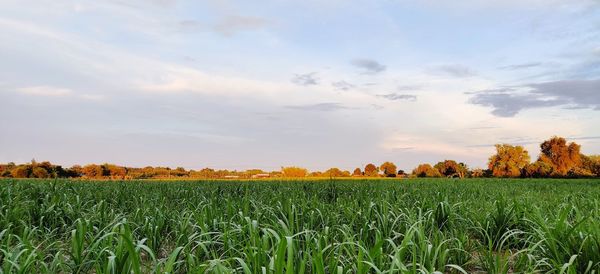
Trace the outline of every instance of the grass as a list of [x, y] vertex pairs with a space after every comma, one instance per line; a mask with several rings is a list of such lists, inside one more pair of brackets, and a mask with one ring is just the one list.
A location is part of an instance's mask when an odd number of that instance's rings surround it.
[[592, 179], [578, 180], [542, 179], [538, 180], [484, 179], [454, 180], [449, 179], [298, 181], [147, 181], [105, 182], [54, 180], [0, 180], [0, 273], [400, 273], [600, 273], [600, 181]]

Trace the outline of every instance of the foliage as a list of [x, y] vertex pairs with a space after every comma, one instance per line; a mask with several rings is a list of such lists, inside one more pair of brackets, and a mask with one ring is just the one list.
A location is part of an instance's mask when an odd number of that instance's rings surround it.
[[496, 147], [496, 154], [490, 157], [488, 167], [492, 172], [493, 176], [498, 177], [519, 177], [521, 174], [521, 170], [530, 162], [530, 158], [528, 152], [521, 146], [514, 146], [506, 144], [497, 144]]
[[[17, 178], [72, 178], [95, 179], [176, 179], [180, 178], [197, 179], [228, 179], [235, 178], [244, 179], [302, 177], [326, 178], [351, 176], [356, 177], [365, 176], [375, 178], [380, 176], [380, 170], [384, 177], [407, 177], [403, 170], [397, 170], [395, 163], [385, 162], [379, 167], [369, 163], [364, 169], [364, 173], [359, 167], [351, 173], [334, 167], [324, 171], [309, 171], [302, 168], [296, 171], [290, 170], [286, 173], [282, 171], [265, 171], [258, 169], [251, 169], [243, 171], [221, 169], [219, 170], [207, 167], [197, 170], [180, 167], [173, 169], [169, 167], [126, 167], [108, 163], [102, 164], [90, 164], [83, 167], [76, 165], [69, 168], [64, 168], [46, 161], [40, 162], [33, 161], [19, 165], [12, 163], [0, 164], [0, 177]], [[470, 171], [465, 164], [452, 160], [447, 160], [437, 163], [434, 167], [437, 171], [431, 170], [431, 166], [421, 165], [413, 170], [413, 175], [423, 177], [500, 177], [533, 177], [537, 178], [554, 177], [568, 178], [591, 177], [600, 177], [600, 156], [596, 155], [587, 156], [579, 153], [580, 145], [573, 143], [567, 143], [564, 138], [554, 137], [542, 143], [542, 153], [536, 162], [530, 164], [528, 153], [521, 146], [501, 145], [496, 145], [497, 153], [490, 158], [489, 169]]]
[[545, 141], [540, 145], [541, 151], [539, 161], [547, 163], [551, 165], [553, 169], [552, 175], [559, 176], [565, 176], [572, 169], [580, 165], [581, 161], [580, 154], [580, 145], [573, 142], [567, 144], [567, 141], [563, 138], [557, 136]]
[[396, 177], [397, 169], [396, 165], [390, 162], [384, 162], [380, 167], [380, 169], [385, 177]]
[[364, 175], [370, 177], [377, 177], [379, 172], [379, 168], [374, 165], [375, 164], [370, 163], [366, 165], [364, 169]]
[[481, 168], [475, 168], [477, 169], [473, 169], [470, 173], [470, 177], [475, 178], [479, 178], [484, 177], [485, 173]]
[[282, 167], [282, 172], [285, 177], [306, 177], [308, 173], [308, 170], [303, 168], [291, 166], [289, 167]]
[[351, 174], [347, 171], [343, 171], [338, 168], [330, 168], [321, 174], [322, 177], [349, 177], [350, 175]]
[[582, 154], [581, 156], [580, 154], [581, 161], [580, 168], [587, 170], [591, 173], [596, 176], [600, 176], [600, 155], [591, 155], [587, 156]]
[[448, 177], [455, 177], [464, 178], [466, 175], [468, 171], [467, 167], [464, 163], [460, 163], [460, 164], [453, 160], [444, 160], [443, 162], [439, 162], [433, 167], [435, 168], [439, 171], [441, 175]]
[[542, 178], [548, 177], [551, 175], [553, 168], [552, 170], [552, 165], [542, 161], [537, 161], [533, 163], [526, 165], [523, 171], [525, 177]]
[[422, 164], [415, 168], [411, 173], [417, 177], [441, 177], [442, 175], [439, 171], [438, 169], [434, 168], [429, 164]]
[[324, 185], [322, 181], [124, 181], [11, 180], [0, 180], [0, 273], [484, 273], [598, 273], [600, 269], [600, 189], [595, 179], [571, 180], [470, 179], [465, 181], [442, 179], [387, 180], [359, 179], [336, 180]]
[[90, 165], [85, 165], [82, 169], [82, 174], [88, 178], [100, 178], [104, 176], [105, 176], [105, 171], [103, 167], [99, 165], [93, 164], [88, 164]]

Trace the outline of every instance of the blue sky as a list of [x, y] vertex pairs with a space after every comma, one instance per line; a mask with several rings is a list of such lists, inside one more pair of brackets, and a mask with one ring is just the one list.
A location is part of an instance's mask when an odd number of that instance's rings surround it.
[[600, 154], [600, 46], [600, 1], [571, 0], [475, 1], [269, 1], [184, 1], [170, 0], [24, 1], [0, 0], [0, 16], [0, 162], [46, 160], [65, 165], [108, 162], [131, 166], [151, 165], [239, 169], [256, 168], [275, 170], [287, 165], [299, 165], [313, 170], [333, 167], [351, 169], [372, 162], [392, 161], [407, 171], [420, 163], [454, 159], [465, 162], [472, 167], [484, 167], [495, 143], [523, 144], [535, 159], [540, 142], [556, 134], [580, 143], [585, 153]]

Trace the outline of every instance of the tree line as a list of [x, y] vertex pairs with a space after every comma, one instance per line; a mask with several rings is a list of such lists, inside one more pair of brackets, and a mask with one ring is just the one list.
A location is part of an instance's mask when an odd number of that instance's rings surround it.
[[379, 166], [369, 163], [362, 168], [356, 168], [352, 172], [334, 167], [324, 171], [317, 171], [309, 172], [306, 168], [292, 166], [284, 167], [277, 171], [265, 171], [258, 169], [253, 169], [242, 171], [218, 170], [207, 168], [196, 170], [179, 167], [174, 169], [167, 167], [145, 167], [141, 168], [120, 166], [112, 164], [91, 164], [83, 166], [77, 165], [66, 168], [52, 164], [48, 161], [40, 162], [33, 160], [29, 163], [17, 165], [13, 163], [0, 164], [0, 177], [19, 178], [71, 178], [94, 179], [157, 179], [180, 178], [217, 179], [285, 178], [319, 177], [323, 178], [352, 177], [452, 177], [462, 178], [473, 177], [521, 177], [538, 178], [559, 177], [563, 178], [600, 177], [600, 155], [583, 155], [580, 151], [580, 145], [573, 142], [568, 143], [563, 137], [553, 137], [540, 145], [540, 155], [536, 161], [532, 163], [528, 152], [523, 146], [504, 144], [496, 144], [496, 153], [489, 158], [487, 169], [470, 169], [466, 164], [452, 160], [445, 160], [433, 165], [426, 163], [418, 165], [410, 174], [398, 169], [393, 162], [385, 162]]

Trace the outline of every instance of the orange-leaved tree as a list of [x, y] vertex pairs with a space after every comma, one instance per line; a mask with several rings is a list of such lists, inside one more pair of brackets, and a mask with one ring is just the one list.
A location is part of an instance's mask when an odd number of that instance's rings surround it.
[[521, 172], [524, 167], [530, 163], [530, 157], [527, 150], [526, 150], [521, 146], [514, 146], [506, 144], [496, 144], [496, 154], [490, 157], [488, 167], [492, 172], [493, 176], [498, 177], [517, 177], [521, 175]]
[[443, 162], [439, 162], [434, 166], [443, 176], [450, 177], [458, 176], [460, 178], [464, 178], [468, 170], [466, 165], [463, 163], [457, 163], [456, 161], [452, 160], [444, 160]]
[[351, 174], [347, 171], [343, 171], [338, 168], [334, 167], [327, 170], [321, 175], [324, 177], [349, 177], [350, 175]]
[[429, 164], [420, 164], [419, 166], [412, 171], [412, 174], [418, 177], [440, 177], [442, 176], [440, 172]]
[[564, 138], [555, 136], [550, 139], [545, 141], [540, 145], [541, 151], [539, 159], [541, 161], [549, 164], [553, 167], [552, 176], [566, 176], [570, 170], [579, 166], [581, 162], [580, 153], [580, 145], [573, 142], [567, 144], [567, 142]]
[[397, 168], [396, 165], [390, 162], [384, 162], [380, 167], [380, 169], [383, 173], [385, 177], [396, 177]]
[[83, 174], [88, 178], [99, 178], [104, 176], [104, 170], [102, 167], [102, 166], [94, 164], [91, 164], [84, 166], [82, 169]]
[[282, 172], [284, 177], [306, 177], [308, 173], [308, 170], [304, 168], [292, 166], [288, 167], [282, 167]]
[[378, 175], [379, 170], [378, 169], [374, 164], [370, 163], [365, 166], [364, 173], [365, 176], [373, 177], [377, 177]]
[[538, 161], [535, 162], [531, 164], [526, 165], [524, 169], [524, 175], [527, 177], [540, 178], [549, 177], [552, 172], [552, 167], [550, 164], [538, 160]]

